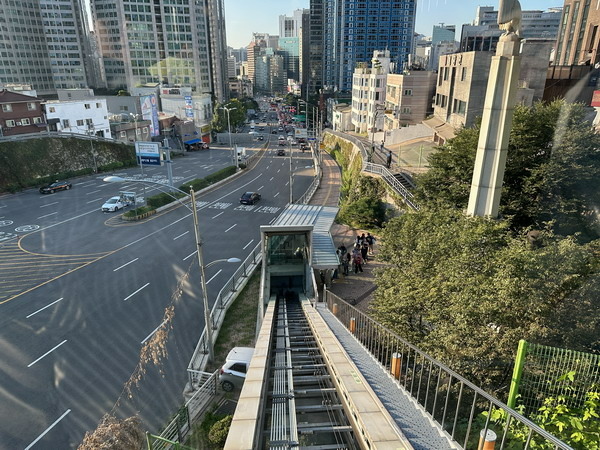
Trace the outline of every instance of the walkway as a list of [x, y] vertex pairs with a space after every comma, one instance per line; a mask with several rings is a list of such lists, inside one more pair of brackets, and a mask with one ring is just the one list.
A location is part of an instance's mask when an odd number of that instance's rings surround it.
[[[384, 370], [336, 318], [328, 311], [324, 305], [320, 303], [318, 310], [344, 348], [399, 427], [415, 449], [445, 449], [453, 447], [440, 429], [421, 408]], [[366, 312], [376, 287], [374, 280], [374, 269], [384, 265], [377, 261], [377, 244], [375, 244], [375, 253], [364, 267], [364, 272], [356, 274], [352, 273], [334, 280], [329, 290], [336, 295]], [[321, 183], [310, 203], [315, 205], [330, 206], [338, 206], [339, 201], [341, 178], [340, 168], [329, 154], [323, 153], [323, 175]], [[343, 245], [350, 249], [357, 236], [366, 231], [352, 228], [343, 224], [334, 223], [330, 230], [336, 246]]]

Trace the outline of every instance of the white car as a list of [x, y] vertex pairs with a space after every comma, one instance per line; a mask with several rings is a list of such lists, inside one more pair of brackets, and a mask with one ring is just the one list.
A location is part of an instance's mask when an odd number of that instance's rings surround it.
[[260, 133], [256, 131], [253, 130], [248, 133], [250, 135], [259, 135]]
[[102, 206], [101, 210], [104, 212], [114, 212], [120, 209], [123, 209], [124, 207], [129, 205], [129, 203], [123, 200], [122, 197], [116, 196], [114, 196], [107, 200]]

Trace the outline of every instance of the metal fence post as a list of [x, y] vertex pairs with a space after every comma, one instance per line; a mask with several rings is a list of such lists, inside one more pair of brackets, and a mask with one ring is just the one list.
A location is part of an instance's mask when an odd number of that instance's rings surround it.
[[507, 405], [509, 408], [514, 409], [517, 397], [522, 374], [528, 347], [528, 343], [524, 340], [520, 340], [518, 345], [517, 356], [516, 354], [515, 365], [513, 371]]

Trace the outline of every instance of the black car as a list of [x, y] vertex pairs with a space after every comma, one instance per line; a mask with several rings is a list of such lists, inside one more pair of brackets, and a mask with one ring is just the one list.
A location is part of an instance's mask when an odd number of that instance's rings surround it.
[[276, 154], [278, 155], [276, 156], [285, 156], [285, 150], [283, 149], [278, 149]]
[[261, 199], [261, 195], [259, 193], [255, 192], [246, 192], [241, 196], [240, 201], [240, 203], [243, 204], [249, 205], [253, 205], [258, 201]]
[[42, 194], [51, 194], [59, 190], [68, 190], [72, 188], [72, 184], [66, 181], [56, 181], [40, 188], [39, 191]]
[[259, 135], [257, 138], [258, 141], [262, 141], [264, 140], [264, 136], [263, 135]]

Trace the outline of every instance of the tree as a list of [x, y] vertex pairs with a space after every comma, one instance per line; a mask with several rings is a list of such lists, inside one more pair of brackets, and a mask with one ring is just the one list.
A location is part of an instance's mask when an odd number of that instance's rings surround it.
[[86, 432], [82, 443], [79, 445], [78, 450], [97, 450], [101, 449], [122, 450], [135, 450], [144, 448], [146, 440], [145, 434], [141, 427], [141, 422], [139, 418], [135, 416], [120, 420], [111, 415], [105, 414], [97, 428], [92, 432]]
[[[375, 318], [424, 351], [445, 362], [460, 373], [494, 390], [501, 387], [506, 370], [510, 365], [519, 339], [542, 339], [559, 326], [556, 307], [581, 290], [590, 273], [594, 257], [588, 246], [580, 246], [570, 238], [558, 238], [546, 230], [533, 246], [526, 236], [513, 236], [508, 221], [466, 217], [459, 209], [424, 209], [418, 212], [406, 214], [387, 223], [383, 233], [380, 256], [389, 266], [377, 275], [375, 297], [371, 307]], [[568, 335], [570, 330], [561, 329], [563, 335]]]
[[[516, 106], [509, 144], [500, 209], [502, 215], [510, 219], [511, 226], [516, 229], [536, 228], [540, 229], [552, 222], [554, 231], [562, 235], [569, 235], [580, 231], [587, 240], [598, 237], [600, 228], [595, 210], [597, 202], [597, 193], [600, 189], [600, 136], [594, 133], [585, 117], [586, 111], [582, 105], [558, 101], [547, 104], [537, 103], [531, 107]], [[464, 209], [468, 201], [479, 134], [480, 125], [476, 123], [474, 127], [460, 130], [455, 137], [429, 157], [430, 170], [425, 174], [418, 176], [416, 195], [420, 204], [443, 205]]]
[[211, 124], [213, 129], [218, 132], [228, 132], [228, 121], [227, 112], [224, 107], [228, 108], [230, 111], [229, 115], [231, 128], [232, 132], [240, 125], [244, 123], [246, 119], [246, 112], [247, 110], [246, 105], [237, 99], [233, 99], [225, 104], [216, 103]]

